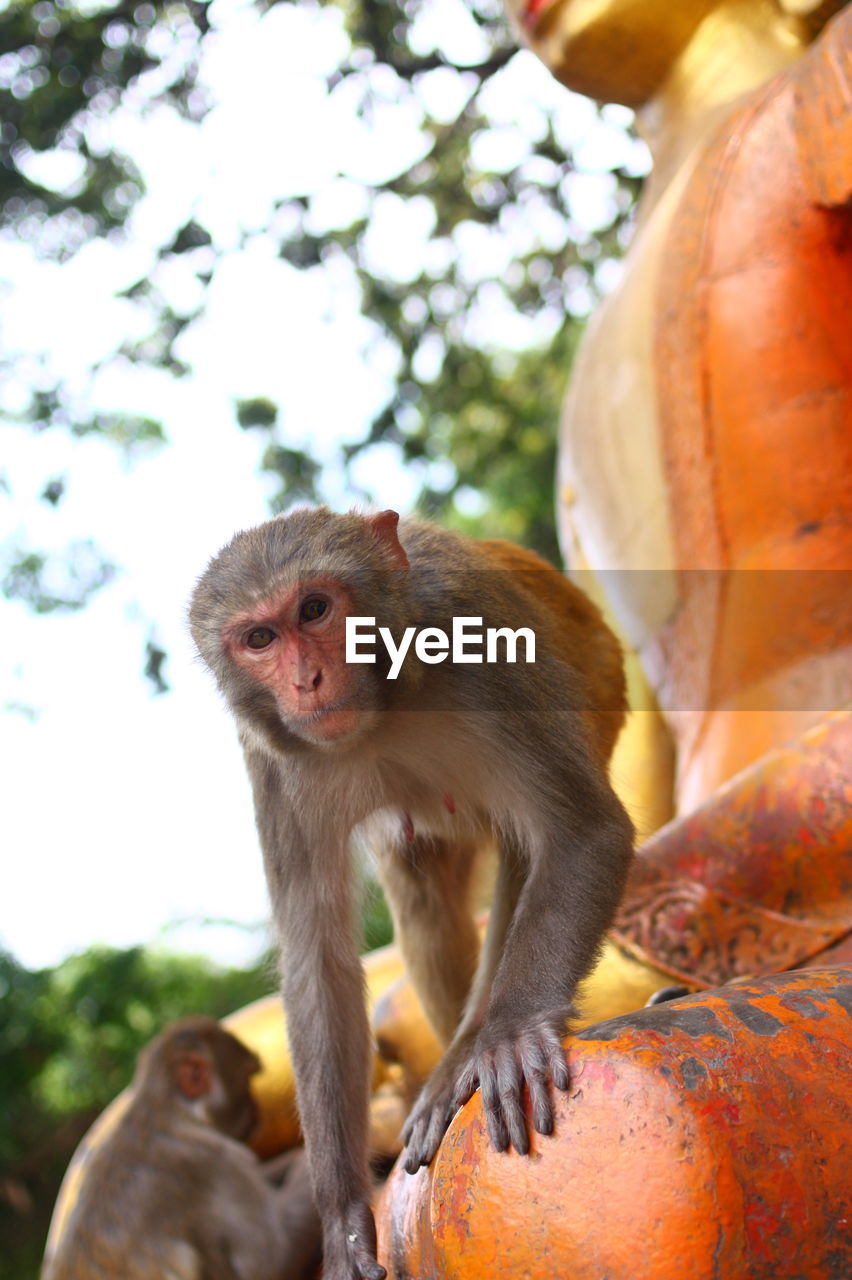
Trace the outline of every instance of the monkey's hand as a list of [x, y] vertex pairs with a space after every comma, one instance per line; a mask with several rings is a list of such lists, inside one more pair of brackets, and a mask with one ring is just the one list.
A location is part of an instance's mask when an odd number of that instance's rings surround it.
[[553, 1107], [549, 1084], [566, 1091], [570, 1082], [562, 1041], [565, 1020], [572, 1011], [568, 1007], [552, 1016], [529, 1019], [515, 1034], [490, 1021], [477, 1035], [471, 1034], [455, 1042], [428, 1081], [408, 1119], [404, 1130], [406, 1170], [411, 1173], [432, 1161], [454, 1113], [480, 1088], [490, 1139], [497, 1150], [505, 1151], [511, 1143], [520, 1154], [529, 1153], [529, 1137], [523, 1102], [524, 1084], [529, 1089], [532, 1124], [537, 1132], [547, 1135], [553, 1131]]
[[376, 1229], [371, 1209], [366, 1202], [360, 1201], [350, 1205], [343, 1218], [325, 1224], [323, 1254], [323, 1275], [326, 1280], [385, 1280], [387, 1270], [378, 1263], [376, 1256]]

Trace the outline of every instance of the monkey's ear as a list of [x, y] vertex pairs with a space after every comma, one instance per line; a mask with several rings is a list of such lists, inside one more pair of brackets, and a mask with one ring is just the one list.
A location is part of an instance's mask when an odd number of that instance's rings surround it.
[[177, 1059], [174, 1066], [175, 1084], [181, 1095], [190, 1100], [195, 1100], [209, 1094], [213, 1084], [211, 1063], [204, 1054], [197, 1052], [186, 1052]]
[[408, 558], [398, 538], [397, 527], [399, 520], [399, 514], [391, 508], [375, 515], [366, 517], [366, 523], [372, 534], [383, 546], [395, 567], [402, 569], [410, 568]]

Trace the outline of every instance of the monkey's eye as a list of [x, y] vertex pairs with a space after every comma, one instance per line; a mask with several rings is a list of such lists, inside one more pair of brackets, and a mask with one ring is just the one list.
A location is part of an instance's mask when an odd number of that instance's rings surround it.
[[312, 622], [318, 620], [326, 612], [328, 605], [327, 601], [319, 597], [309, 597], [302, 604], [300, 611], [300, 621], [307, 622]]
[[265, 649], [275, 640], [275, 632], [271, 629], [267, 627], [256, 627], [247, 635], [246, 642], [247, 647], [257, 650]]

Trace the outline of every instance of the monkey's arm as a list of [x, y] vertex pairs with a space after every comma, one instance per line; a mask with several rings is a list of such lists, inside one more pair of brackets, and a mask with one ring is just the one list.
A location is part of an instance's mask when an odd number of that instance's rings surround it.
[[376, 1263], [375, 1227], [369, 1205], [368, 1136], [370, 1041], [363, 979], [353, 915], [350, 853], [329, 821], [327, 832], [322, 830], [323, 807], [311, 796], [317, 829], [307, 831], [288, 796], [297, 793], [297, 784], [271, 760], [245, 752], [254, 787], [258, 824], [280, 946], [282, 989], [299, 1104], [317, 1207], [323, 1222], [324, 1274], [327, 1280], [384, 1280], [385, 1270]]
[[[632, 855], [632, 825], [609, 784], [585, 757], [567, 757], [563, 746], [548, 769], [527, 772], [547, 783], [538, 811], [547, 817], [526, 840], [527, 871], [488, 996], [472, 1002], [443, 1060], [427, 1084], [405, 1126], [406, 1166], [410, 1172], [432, 1160], [453, 1114], [480, 1087], [490, 1137], [499, 1151], [511, 1144], [523, 1154], [530, 1148], [522, 1102], [524, 1084], [529, 1088], [533, 1125], [540, 1134], [552, 1132], [553, 1116], [550, 1083], [564, 1090], [569, 1084], [562, 1043], [578, 983], [593, 964], [600, 943], [616, 911]], [[485, 984], [477, 980], [475, 991], [485, 992]]]
[[533, 1126], [543, 1135], [552, 1132], [553, 1113], [547, 1078], [563, 1090], [569, 1083], [562, 1044], [579, 982], [590, 970], [620, 900], [633, 850], [633, 830], [617, 799], [600, 796], [593, 821], [577, 821], [560, 836], [552, 830], [533, 851], [530, 873], [519, 900], [471, 1058], [457, 1080], [456, 1097], [460, 1105], [480, 1086], [490, 1137], [499, 1150], [511, 1145], [524, 1154], [530, 1149], [521, 1101], [524, 1082], [529, 1088]]

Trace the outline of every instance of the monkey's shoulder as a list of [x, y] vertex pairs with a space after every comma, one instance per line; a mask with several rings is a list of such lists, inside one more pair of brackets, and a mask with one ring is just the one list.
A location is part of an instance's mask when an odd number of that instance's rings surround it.
[[560, 571], [534, 551], [504, 539], [475, 537], [416, 517], [405, 517], [399, 524], [400, 540], [412, 562], [419, 565], [436, 562], [447, 563], [456, 568], [481, 566], [493, 568], [512, 569], [525, 567], [561, 576]]
[[487, 612], [491, 605], [497, 613], [512, 613], [513, 625], [522, 625], [524, 620], [543, 629], [545, 640], [549, 634], [557, 648], [576, 648], [577, 641], [602, 640], [619, 660], [620, 648], [596, 604], [577, 583], [534, 551], [504, 539], [478, 539], [414, 519], [401, 523], [401, 538], [423, 595], [436, 598], [443, 592], [454, 604], [466, 598], [483, 606], [475, 612]]

